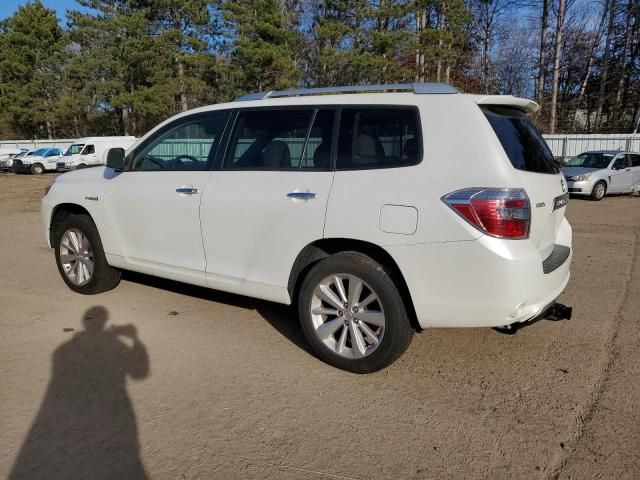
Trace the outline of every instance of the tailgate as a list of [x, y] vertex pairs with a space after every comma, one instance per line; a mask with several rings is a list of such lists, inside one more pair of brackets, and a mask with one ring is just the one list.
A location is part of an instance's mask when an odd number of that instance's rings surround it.
[[557, 234], [565, 214], [568, 197], [565, 180], [561, 174], [552, 175], [522, 172], [520, 176], [523, 180], [523, 185], [529, 197], [531, 210], [530, 238], [540, 252], [543, 259], [550, 255], [554, 247]]
[[564, 217], [568, 196], [566, 183], [546, 143], [526, 114], [519, 106], [481, 104], [480, 107], [492, 127], [513, 167], [517, 170], [530, 201], [531, 213], [530, 238], [541, 254], [542, 258], [546, 258], [553, 250], [557, 233]]

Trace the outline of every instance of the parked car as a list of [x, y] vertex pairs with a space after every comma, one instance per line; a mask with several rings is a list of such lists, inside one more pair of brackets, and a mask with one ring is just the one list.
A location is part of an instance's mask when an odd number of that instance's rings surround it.
[[563, 173], [567, 182], [570, 194], [589, 196], [592, 200], [600, 201], [606, 194], [621, 193], [630, 193], [635, 185], [640, 184], [640, 153], [621, 151], [604, 150], [584, 152], [569, 160], [563, 169]]
[[[181, 113], [158, 125], [127, 151], [110, 149], [107, 167], [78, 170], [58, 177], [42, 201], [42, 219], [45, 239], [53, 249], [60, 274], [70, 289], [85, 294], [104, 292], [117, 286], [123, 268], [193, 284], [296, 306], [306, 338], [320, 357], [330, 364], [353, 372], [370, 372], [387, 366], [407, 348], [416, 327], [491, 327], [517, 324], [537, 318], [555, 301], [569, 281], [572, 230], [565, 217], [567, 187], [549, 149], [526, 115], [539, 108], [533, 101], [509, 96], [466, 95], [442, 83], [301, 90], [255, 94], [232, 102]], [[383, 92], [351, 94], [365, 90]]]
[[0, 151], [0, 170], [10, 170], [13, 164], [13, 160], [20, 155], [25, 153], [28, 151], [25, 149], [5, 149]]
[[23, 173], [42, 174], [46, 171], [56, 171], [56, 163], [63, 153], [62, 149], [55, 147], [48, 148], [40, 148], [21, 158], [13, 160], [13, 168], [16, 173]]
[[105, 164], [106, 160], [106, 153], [109, 148], [119, 147], [125, 149], [135, 143], [135, 137], [131, 136], [115, 136], [111, 137], [88, 137], [80, 139], [66, 150], [62, 158], [57, 161], [57, 171], [67, 171], [85, 167]]

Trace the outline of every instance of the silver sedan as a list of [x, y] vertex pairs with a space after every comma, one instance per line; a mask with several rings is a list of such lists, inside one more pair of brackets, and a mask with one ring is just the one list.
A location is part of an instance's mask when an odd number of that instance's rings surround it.
[[584, 152], [569, 160], [562, 170], [567, 182], [568, 190], [571, 194], [589, 196], [594, 200], [601, 200], [607, 194], [631, 192], [640, 185], [640, 153], [620, 151], [603, 150]]

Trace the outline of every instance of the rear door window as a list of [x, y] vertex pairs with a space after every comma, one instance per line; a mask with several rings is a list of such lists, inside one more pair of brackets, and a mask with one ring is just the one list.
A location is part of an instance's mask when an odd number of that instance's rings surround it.
[[559, 169], [549, 148], [541, 135], [523, 111], [514, 108], [495, 106], [480, 106], [481, 109], [490, 123], [511, 163], [517, 169], [530, 172], [552, 174], [558, 173]]
[[331, 168], [331, 150], [335, 113], [335, 109], [322, 109], [317, 111], [311, 128], [308, 137], [300, 167], [303, 169], [320, 169], [325, 170]]
[[420, 162], [422, 157], [422, 148], [419, 124], [418, 110], [414, 107], [343, 107], [340, 120], [340, 126], [337, 162], [336, 168], [340, 170], [361, 169], [390, 168], [414, 165]]

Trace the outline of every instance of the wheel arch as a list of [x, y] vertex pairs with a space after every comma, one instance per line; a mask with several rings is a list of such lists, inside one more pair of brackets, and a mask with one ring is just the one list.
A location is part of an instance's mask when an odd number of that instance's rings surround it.
[[418, 322], [410, 292], [399, 266], [389, 252], [379, 245], [367, 241], [345, 238], [328, 238], [317, 240], [307, 245], [300, 251], [293, 264], [290, 274], [287, 288], [290, 297], [295, 305], [298, 291], [305, 276], [316, 263], [329, 256], [340, 252], [353, 251], [365, 254], [386, 268], [399, 291], [407, 310], [412, 326], [417, 330], [422, 330]]
[[80, 205], [72, 203], [62, 203], [55, 206], [52, 212], [49, 227], [49, 233], [50, 245], [54, 245], [58, 235], [59, 236], [58, 227], [63, 220], [73, 215], [77, 215], [84, 214], [90, 217], [95, 226], [95, 221], [87, 209]]
[[593, 185], [592, 192], [594, 191], [596, 186], [599, 182], [604, 184], [605, 192], [605, 197], [607, 193], [608, 193], [610, 185], [609, 176], [605, 176], [596, 180]]

